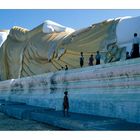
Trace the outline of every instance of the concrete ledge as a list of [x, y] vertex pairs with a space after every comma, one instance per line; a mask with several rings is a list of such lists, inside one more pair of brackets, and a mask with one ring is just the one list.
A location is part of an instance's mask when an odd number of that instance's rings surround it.
[[111, 117], [120, 119], [124, 119], [130, 122], [140, 123], [140, 58], [136, 58], [138, 59], [133, 59], [125, 61], [121, 61], [117, 62], [89, 67], [77, 69], [65, 71], [60, 71], [53, 73], [44, 74], [40, 75], [23, 78], [9, 80], [0, 82], [0, 99], [13, 102], [24, 103], [28, 105], [53, 109], [58, 111], [62, 111], [62, 105], [64, 94], [63, 94], [65, 90], [68, 90], [69, 96], [70, 108], [70, 112], [102, 116]]
[[53, 126], [56, 126], [63, 129], [72, 130], [140, 130], [140, 124], [130, 123], [126, 122], [125, 120], [117, 119], [109, 117], [104, 117], [98, 116], [88, 115], [77, 113], [70, 113], [70, 116], [68, 117], [63, 117], [63, 115], [62, 111], [56, 111], [51, 109], [39, 107], [31, 106], [24, 104], [14, 103], [10, 102], [10, 106], [7, 102], [1, 101], [0, 102], [1, 106], [0, 107], [0, 111], [8, 115], [9, 116], [19, 119], [23, 119], [34, 120], [40, 122], [46, 123]]

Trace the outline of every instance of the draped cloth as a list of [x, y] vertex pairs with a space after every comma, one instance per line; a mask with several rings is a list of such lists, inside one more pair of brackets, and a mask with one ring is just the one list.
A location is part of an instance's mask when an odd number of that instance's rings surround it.
[[112, 20], [110, 21], [105, 21], [100, 23], [94, 24], [92, 26], [79, 30], [72, 32], [67, 31], [48, 33], [42, 32], [43, 24], [42, 24], [30, 31], [26, 29], [19, 27], [14, 27], [11, 29], [6, 41], [5, 41], [0, 49], [0, 76], [1, 80], [4, 80], [29, 76], [41, 74], [51, 72], [57, 71], [61, 69], [61, 67], [65, 67], [66, 64], [69, 69], [78, 68], [80, 67], [80, 52], [83, 52], [84, 56], [84, 66], [88, 66], [88, 59], [91, 54], [93, 54], [95, 58], [96, 51], [100, 51], [102, 61], [100, 62], [105, 63], [118, 60], [120, 57], [120, 49], [116, 45], [116, 26], [119, 20]]

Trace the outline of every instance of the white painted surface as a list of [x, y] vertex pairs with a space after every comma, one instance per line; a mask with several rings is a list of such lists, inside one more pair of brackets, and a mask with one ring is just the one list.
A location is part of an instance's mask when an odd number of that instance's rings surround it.
[[136, 59], [133, 59], [126, 61], [104, 64], [96, 66], [79, 69], [70, 70], [66, 71], [58, 71], [58, 72], [29, 77], [18, 79], [14, 79], [6, 81], [0, 82], [0, 99], [10, 100], [8, 101], [22, 102], [30, 105], [46, 107], [53, 108], [57, 110], [62, 110], [62, 104], [64, 95], [64, 91], [67, 90], [69, 94], [70, 108], [70, 112], [76, 112], [88, 114], [98, 115], [112, 117], [126, 119], [127, 121], [140, 123], [140, 58]]
[[71, 33], [75, 31], [74, 29], [67, 27], [64, 26], [50, 20], [46, 20], [43, 25], [43, 29], [42, 29], [44, 33], [48, 33], [59, 32], [65, 32], [63, 31], [70, 32]]
[[140, 16], [138, 17], [125, 17], [121, 18], [121, 19], [118, 24], [116, 28], [117, 42], [117, 43], [119, 46], [120, 47], [127, 47], [127, 51], [129, 51], [130, 53], [132, 46], [132, 41], [134, 37], [134, 33], [137, 33], [140, 38]]
[[6, 39], [7, 39], [8, 33], [6, 32], [1, 32], [0, 30], [0, 48], [1, 46]]

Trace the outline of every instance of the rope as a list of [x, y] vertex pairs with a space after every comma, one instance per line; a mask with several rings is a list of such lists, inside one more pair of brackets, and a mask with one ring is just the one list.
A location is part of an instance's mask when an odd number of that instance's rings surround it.
[[62, 69], [63, 65], [59, 64], [56, 60], [54, 60], [56, 64], [57, 63]]
[[[80, 52], [79, 52], [65, 51], [67, 52], [65, 53], [69, 55], [70, 54], [71, 55], [80, 56]], [[96, 52], [88, 52], [84, 53], [83, 51], [83, 54], [84, 56], [88, 56], [92, 54], [94, 54], [95, 56]], [[106, 51], [100, 51], [100, 53], [104, 53]]]
[[76, 68], [74, 66], [70, 64], [63, 60], [59, 59], [60, 61], [72, 67], [72, 68]]
[[53, 62], [52, 60], [51, 62], [53, 66], [54, 66], [56, 70], [59, 70], [59, 68], [57, 68], [57, 67]]

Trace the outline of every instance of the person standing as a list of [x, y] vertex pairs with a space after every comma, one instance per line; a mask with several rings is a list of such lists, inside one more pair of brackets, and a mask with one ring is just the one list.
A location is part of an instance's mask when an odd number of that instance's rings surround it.
[[68, 117], [69, 113], [69, 102], [68, 95], [68, 91], [66, 91], [64, 92], [65, 96], [64, 94], [63, 105], [63, 114], [65, 118], [65, 111]]
[[84, 64], [84, 59], [83, 52], [81, 52], [80, 61], [80, 67], [82, 68]]
[[94, 58], [92, 53], [91, 56], [89, 58], [89, 66], [93, 66], [93, 64]]
[[68, 66], [66, 64], [65, 66], [65, 70], [68, 70]]
[[131, 58], [135, 58], [139, 57], [139, 47], [140, 39], [137, 35], [137, 33], [134, 33], [133, 44], [131, 54]]
[[97, 53], [95, 57], [96, 59], [96, 65], [100, 64], [101, 55], [100, 54], [98, 50]]

